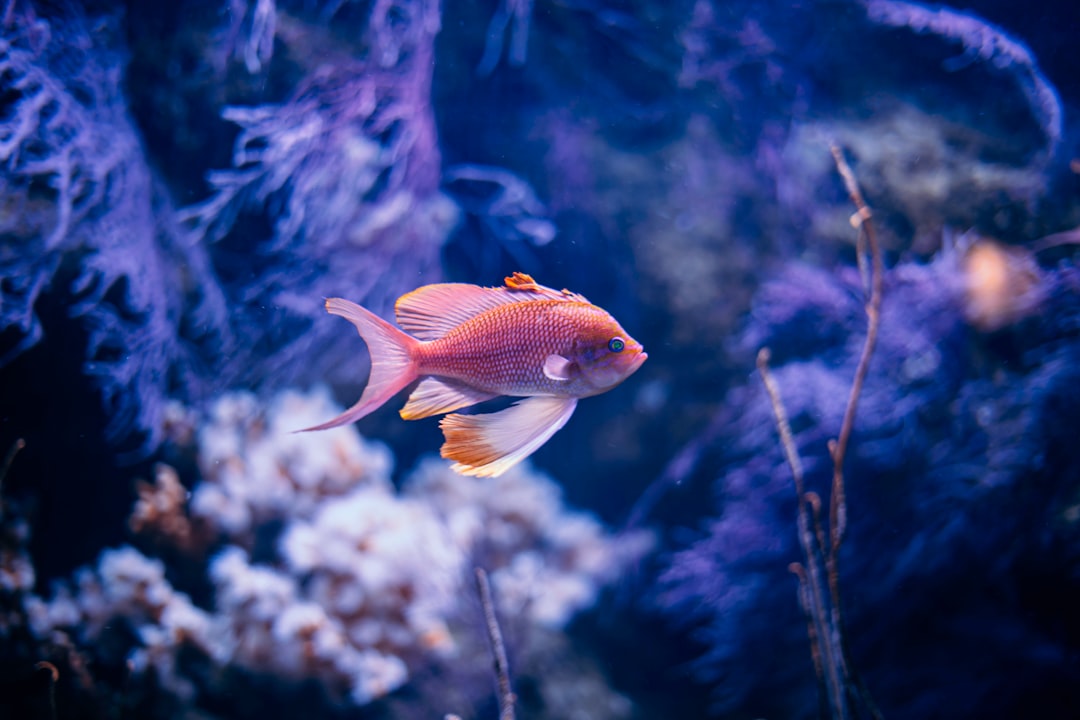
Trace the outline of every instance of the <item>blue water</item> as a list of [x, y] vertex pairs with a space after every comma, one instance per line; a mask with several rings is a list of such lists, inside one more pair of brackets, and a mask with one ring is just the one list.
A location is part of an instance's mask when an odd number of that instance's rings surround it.
[[[0, 717], [498, 717], [497, 685], [472, 568], [490, 573], [519, 718], [1074, 718], [1080, 714], [1080, 464], [1074, 449], [1080, 402], [1080, 151], [1077, 147], [1080, 12], [1070, 3], [767, 2], [519, 2], [192, 0], [167, 9], [143, 2], [11, 2], [0, 20], [0, 453], [10, 453], [0, 478]], [[402, 421], [403, 394], [346, 430], [294, 435], [353, 404], [367, 380], [368, 354], [351, 326], [323, 311], [325, 297], [345, 297], [390, 320], [398, 296], [438, 281], [498, 286], [515, 270], [581, 294], [610, 313], [650, 356], [621, 386], [581, 401], [569, 422], [515, 471], [495, 480], [456, 477], [440, 457], [438, 420]], [[757, 360], [766, 347], [805, 493], [801, 501]], [[828, 445], [847, 426], [841, 504]], [[864, 200], [850, 198], [831, 148], [846, 162]]]

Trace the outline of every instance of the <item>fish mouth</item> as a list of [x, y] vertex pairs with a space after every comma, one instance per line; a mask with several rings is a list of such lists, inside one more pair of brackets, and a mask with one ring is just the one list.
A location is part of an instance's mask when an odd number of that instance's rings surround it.
[[645, 361], [648, 357], [647, 352], [641, 351], [635, 358], [631, 367], [631, 373], [636, 371]]

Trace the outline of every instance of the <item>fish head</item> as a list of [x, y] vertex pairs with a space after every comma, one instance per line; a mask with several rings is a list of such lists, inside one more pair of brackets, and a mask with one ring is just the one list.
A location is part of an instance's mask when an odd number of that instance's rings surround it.
[[578, 369], [579, 381], [590, 394], [602, 393], [618, 385], [631, 375], [643, 364], [647, 357], [641, 344], [630, 336], [608, 313], [601, 311], [592, 320], [581, 327], [574, 343], [572, 360]]

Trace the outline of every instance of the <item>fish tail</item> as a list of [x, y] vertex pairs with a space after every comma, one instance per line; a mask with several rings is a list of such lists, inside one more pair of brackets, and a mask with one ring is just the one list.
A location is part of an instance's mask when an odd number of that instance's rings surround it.
[[354, 325], [367, 346], [371, 357], [371, 368], [369, 378], [362, 395], [356, 403], [342, 414], [322, 424], [304, 429], [300, 432], [328, 429], [354, 422], [376, 410], [418, 377], [418, 372], [415, 351], [420, 342], [359, 305], [340, 298], [328, 298], [325, 305], [328, 312], [347, 319]]

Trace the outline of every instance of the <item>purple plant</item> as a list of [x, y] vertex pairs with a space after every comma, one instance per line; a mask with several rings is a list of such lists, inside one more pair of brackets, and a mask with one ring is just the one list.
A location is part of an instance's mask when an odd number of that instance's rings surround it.
[[[1057, 92], [1043, 75], [1034, 56], [1024, 43], [1012, 37], [1005, 31], [975, 14], [949, 8], [899, 0], [867, 0], [866, 5], [869, 20], [887, 26], [907, 28], [917, 33], [929, 33], [961, 44], [964, 49], [963, 65], [978, 59], [1014, 76], [1046, 138], [1045, 159], [1053, 159], [1063, 138], [1063, 109]], [[953, 63], [954, 67], [962, 67], [962, 64]]]
[[441, 160], [429, 98], [435, 38], [440, 26], [440, 3], [426, 0], [422, 2], [374, 2], [362, 38], [363, 57], [339, 57], [313, 71], [287, 103], [225, 108], [224, 118], [241, 128], [233, 149], [233, 168], [209, 173], [210, 197], [181, 213], [192, 242], [217, 242], [219, 256], [235, 256], [238, 262], [221, 270], [244, 332], [259, 351], [226, 373], [249, 383], [272, 377], [276, 386], [299, 380], [356, 381], [355, 346], [339, 324], [325, 321], [322, 298], [341, 295], [385, 313], [400, 294], [438, 276], [441, 247], [460, 217], [457, 205], [439, 190]]
[[[144, 446], [156, 446], [164, 398], [173, 384], [183, 386], [193, 380], [185, 370], [192, 351], [182, 334], [185, 324], [213, 336], [224, 327], [224, 306], [215, 291], [207, 258], [200, 247], [184, 242], [171, 221], [172, 210], [147, 163], [121, 91], [124, 57], [102, 41], [113, 30], [104, 20], [92, 35], [88, 20], [75, 14], [43, 20], [30, 11], [12, 10], [5, 19], [4, 37], [0, 39], [0, 87], [3, 93], [3, 119], [0, 123], [0, 192], [8, 209], [0, 226], [0, 328], [18, 339], [0, 355], [0, 365], [36, 344], [44, 333], [34, 307], [47, 290], [70, 296], [69, 315], [80, 319], [87, 331], [86, 368], [99, 385], [109, 419], [108, 438], [118, 442], [134, 430], [146, 431]], [[51, 288], [62, 266], [76, 269], [70, 287]]]
[[273, 56], [275, 34], [277, 27], [278, 12], [275, 0], [229, 0], [229, 14], [233, 21], [226, 44], [231, 46], [235, 57], [242, 60], [248, 72], [254, 74], [264, 69]]
[[[1075, 530], [1060, 529], [1077, 492], [1078, 464], [1060, 428], [1076, 426], [1076, 271], [1066, 267], [1049, 276], [1043, 318], [1018, 328], [1010, 339], [1024, 346], [1023, 360], [1000, 356], [1003, 335], [975, 336], [962, 320], [962, 280], [954, 257], [946, 255], [929, 265], [902, 264], [887, 275], [878, 349], [870, 368], [845, 465], [849, 532], [840, 553], [841, 587], [854, 662], [887, 717], [983, 716], [995, 708], [1045, 702], [1042, 689], [1068, 680], [1069, 641], [1052, 630], [1056, 622], [1024, 611], [1040, 574], [1067, 568], [1080, 552]], [[717, 514], [698, 541], [673, 555], [664, 577], [660, 605], [689, 620], [708, 649], [697, 668], [715, 687], [719, 706], [794, 717], [812, 716], [814, 684], [806, 626], [787, 564], [801, 558], [795, 529], [796, 495], [775, 431], [771, 409], [763, 387], [753, 382], [730, 393], [723, 404], [730, 410], [713, 435], [722, 438]], [[798, 326], [801, 343], [774, 353], [775, 373], [804, 465], [808, 487], [826, 499], [833, 466], [825, 445], [839, 427], [863, 334], [857, 316], [858, 278], [853, 272], [841, 278], [795, 266], [761, 289], [743, 340], [748, 348], [766, 343], [785, 348], [785, 335]], [[1007, 690], [984, 681], [1005, 666], [1016, 671]]]

